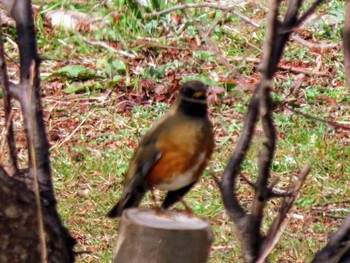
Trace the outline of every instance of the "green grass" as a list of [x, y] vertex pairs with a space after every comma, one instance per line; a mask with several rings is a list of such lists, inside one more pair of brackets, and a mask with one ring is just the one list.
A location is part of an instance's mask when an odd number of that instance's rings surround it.
[[[121, 0], [100, 4], [92, 1], [76, 4], [69, 1], [33, 1], [40, 6], [36, 24], [39, 50], [42, 56], [43, 92], [47, 129], [51, 142], [52, 165], [55, 189], [59, 203], [58, 209], [66, 226], [77, 240], [76, 251], [89, 251], [78, 256], [77, 262], [109, 262], [117, 237], [118, 223], [104, 216], [121, 194], [123, 177], [135, 147], [142, 136], [156, 120], [168, 110], [173, 101], [172, 96], [180, 80], [197, 77], [209, 84], [222, 87], [225, 91], [211, 101], [211, 116], [215, 129], [217, 147], [208, 168], [197, 186], [184, 198], [195, 213], [210, 220], [214, 234], [214, 241], [210, 256], [210, 262], [241, 262], [241, 247], [235, 235], [235, 227], [225, 213], [219, 191], [209, 173], [220, 176], [235, 147], [243, 126], [244, 117], [249, 100], [259, 76], [256, 68], [257, 64], [247, 59], [237, 61], [237, 57], [250, 58], [260, 58], [265, 26], [266, 6], [248, 5], [238, 10], [263, 24], [259, 29], [246, 24], [234, 16], [227, 14], [217, 23], [209, 37], [217, 46], [219, 51], [238, 71], [232, 74], [213, 51], [196, 39], [198, 32], [197, 26], [205, 30], [223, 15], [221, 11], [202, 9], [187, 10], [187, 17], [180, 11], [175, 12], [182, 20], [177, 26], [173, 16], [168, 14], [158, 18], [139, 20]], [[345, 213], [338, 208], [345, 208], [350, 196], [348, 176], [350, 171], [348, 163], [350, 152], [348, 131], [322, 122], [309, 119], [278, 106], [274, 114], [279, 139], [271, 176], [279, 179], [278, 189], [285, 190], [287, 185], [305, 165], [312, 164], [312, 170], [296, 203], [294, 214], [281, 240], [271, 255], [271, 262], [309, 262], [317, 250], [325, 244], [328, 236], [342, 222], [336, 217], [344, 217]], [[286, 49], [282, 63], [317, 72], [326, 71], [326, 75], [305, 75], [304, 80], [297, 92], [288, 97], [288, 106], [306, 114], [339, 122], [348, 125], [350, 111], [348, 106], [350, 101], [344, 81], [341, 50], [337, 48], [323, 52], [311, 50], [292, 41]], [[78, 34], [57, 28], [47, 28], [44, 15], [48, 10], [62, 8], [79, 11], [104, 18], [105, 25], [99, 30], [80, 33], [87, 38], [117, 45], [120, 49], [137, 54], [138, 58], [130, 59], [84, 41]], [[305, 30], [317, 41], [328, 42], [340, 42], [341, 25], [332, 23], [336, 17], [341, 23], [342, 3], [337, 0], [320, 8], [319, 14], [330, 14], [330, 20], [319, 22], [313, 26], [307, 25]], [[298, 73], [280, 71], [276, 77], [273, 93], [275, 100], [284, 104]], [[248, 178], [256, 178], [257, 168], [257, 151], [261, 142], [259, 125], [241, 172]], [[80, 64], [96, 73], [87, 79], [75, 78], [60, 73], [60, 69]], [[244, 207], [248, 207], [252, 199], [253, 190], [240, 180], [238, 195]], [[267, 207], [265, 229], [276, 213], [280, 200], [272, 200]], [[10, 61], [11, 74], [17, 70], [14, 64], [18, 59], [15, 48], [5, 39]], [[5, 36], [14, 39], [14, 28], [5, 26]], [[149, 194], [141, 206], [152, 206]], [[165, 193], [157, 193], [159, 204]], [[180, 203], [176, 208], [183, 209]]]

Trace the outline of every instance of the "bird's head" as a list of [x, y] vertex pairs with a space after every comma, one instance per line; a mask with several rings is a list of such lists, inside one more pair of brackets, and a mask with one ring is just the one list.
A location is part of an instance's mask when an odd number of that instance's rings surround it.
[[207, 87], [203, 82], [196, 80], [186, 81], [181, 87], [180, 90], [180, 100], [183, 100], [195, 103], [206, 104], [207, 102]]
[[203, 117], [207, 115], [207, 86], [203, 82], [196, 80], [192, 80], [186, 82], [181, 86], [180, 91], [178, 109], [185, 113], [187, 115], [197, 117]]

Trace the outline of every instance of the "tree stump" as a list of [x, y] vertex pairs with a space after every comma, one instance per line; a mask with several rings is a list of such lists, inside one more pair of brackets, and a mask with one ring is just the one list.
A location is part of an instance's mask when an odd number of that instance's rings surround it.
[[212, 234], [209, 222], [195, 216], [182, 213], [167, 211], [157, 213], [155, 210], [140, 208], [125, 210], [122, 216], [117, 244], [113, 253], [114, 263], [142, 263], [146, 262], [155, 263], [202, 263], [206, 262], [208, 257], [212, 238]]

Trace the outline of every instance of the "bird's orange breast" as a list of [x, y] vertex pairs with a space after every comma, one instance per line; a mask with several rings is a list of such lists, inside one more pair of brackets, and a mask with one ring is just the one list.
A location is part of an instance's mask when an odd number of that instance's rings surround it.
[[197, 179], [205, 167], [212, 151], [212, 147], [211, 134], [206, 134], [203, 130], [203, 123], [182, 122], [181, 126], [174, 124], [171, 130], [160, 134], [155, 147], [159, 150], [161, 157], [147, 175], [145, 179], [149, 185], [162, 190], [174, 191], [183, 187], [191, 183]]

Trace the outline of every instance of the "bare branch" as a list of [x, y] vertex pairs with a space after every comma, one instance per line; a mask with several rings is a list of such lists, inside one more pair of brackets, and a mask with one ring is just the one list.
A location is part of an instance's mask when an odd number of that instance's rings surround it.
[[256, 188], [255, 184], [248, 179], [247, 177], [242, 174], [241, 173], [240, 177], [242, 180], [243, 181], [246, 183], [255, 190]]
[[222, 194], [223, 202], [225, 206], [227, 212], [230, 217], [235, 223], [236, 225], [241, 226], [246, 219], [246, 213], [240, 204], [235, 194], [234, 195], [237, 181], [237, 178], [241, 168], [241, 166], [254, 134], [259, 112], [259, 100], [257, 94], [259, 87], [258, 85], [249, 104], [247, 114], [245, 118], [243, 129], [236, 148], [226, 167], [221, 179], [222, 180], [220, 189]]
[[[271, 74], [269, 74], [269, 67], [270, 61], [272, 58], [273, 50], [275, 46], [274, 42], [277, 34], [277, 29], [279, 25], [278, 15], [278, 11], [279, 5], [278, 1], [272, 0], [271, 3], [270, 11], [268, 16], [267, 23], [269, 26], [266, 33], [263, 49], [262, 60], [261, 58], [261, 63], [259, 66], [259, 70], [262, 75], [263, 80], [266, 81], [270, 81], [272, 78]], [[262, 88], [266, 88], [266, 85], [262, 85]], [[264, 83], [268, 85], [270, 84], [268, 83]], [[261, 102], [261, 97], [260, 100]]]
[[[267, 21], [269, 26], [266, 33], [263, 50], [262, 62], [260, 66], [261, 78], [258, 95], [259, 99], [259, 114], [262, 122], [264, 134], [262, 150], [259, 155], [259, 162], [258, 177], [254, 187], [256, 189], [251, 210], [243, 236], [243, 256], [246, 262], [255, 262], [263, 239], [261, 232], [261, 228], [263, 217], [263, 213], [268, 197], [270, 191], [268, 187], [268, 182], [270, 175], [270, 166], [271, 166], [276, 144], [276, 136], [272, 118], [272, 102], [270, 96], [271, 74], [270, 76], [269, 71], [274, 45], [274, 40], [276, 39], [277, 29], [279, 24], [278, 15], [280, 0], [272, 0], [270, 3], [270, 10]], [[279, 62], [272, 61], [272, 63], [277, 63]]]
[[295, 27], [296, 26], [297, 27], [303, 23], [305, 21], [306, 21], [309, 16], [314, 13], [316, 9], [323, 1], [324, 0], [316, 0], [310, 7], [309, 9], [304, 12], [304, 14], [302, 14], [296, 23]]
[[2, 38], [3, 38], [2, 33], [2, 27], [0, 23], [0, 83], [2, 87], [3, 91], [4, 108], [5, 114], [5, 127], [7, 127], [7, 131], [6, 136], [10, 154], [11, 165], [14, 173], [18, 174], [17, 154], [16, 150], [16, 146], [13, 128], [13, 124], [11, 116], [12, 111], [10, 90], [7, 72], [7, 68], [6, 66], [4, 46]]
[[[54, 206], [56, 202], [53, 189], [51, 177], [50, 162], [49, 145], [45, 131], [40, 94], [40, 79], [39, 75], [40, 59], [37, 51], [36, 40], [33, 17], [31, 5], [31, 1], [18, 0], [16, 1], [7, 1], [7, 10], [16, 23], [18, 38], [17, 40], [20, 54], [20, 82], [17, 86], [18, 92], [15, 92], [21, 105], [21, 109], [23, 114], [26, 137], [27, 139], [28, 149], [34, 149], [34, 151], [28, 150], [29, 173], [31, 178], [34, 178], [34, 173], [38, 175], [39, 182], [41, 187], [41, 196], [46, 198]], [[36, 160], [36, 167], [34, 168], [33, 160]], [[31, 112], [34, 112], [34, 118], [31, 117]], [[31, 156], [35, 153], [35, 159]]]
[[268, 79], [272, 79], [272, 77], [276, 71], [276, 68], [281, 57], [286, 44], [292, 31], [289, 29], [293, 29], [295, 27], [295, 23], [297, 19], [298, 11], [300, 7], [302, 0], [290, 0], [288, 7], [287, 12], [282, 23], [278, 26], [278, 33], [274, 42], [274, 48], [270, 58], [269, 58], [273, 63], [269, 64], [267, 72]]
[[[274, 194], [273, 189], [274, 184], [269, 185], [270, 171], [276, 146], [276, 133], [273, 121], [272, 111], [273, 103], [270, 93], [271, 83], [286, 44], [291, 34], [292, 30], [296, 25], [299, 10], [301, 6], [302, 0], [290, 0], [287, 11], [282, 23], [278, 19], [279, 8], [281, 0], [271, 0], [268, 21], [268, 27], [264, 43], [263, 56], [259, 69], [261, 73], [261, 80], [255, 91], [248, 109], [248, 113], [244, 124], [243, 131], [233, 155], [222, 176], [221, 191], [225, 207], [229, 216], [233, 220], [237, 227], [237, 231], [242, 245], [243, 257], [245, 262], [255, 262], [259, 257], [263, 263], [276, 243], [284, 228], [287, 222], [286, 215], [294, 201], [296, 194], [285, 193], [280, 195]], [[237, 176], [240, 171], [242, 162], [245, 156], [245, 153], [249, 146], [258, 117], [260, 117], [263, 129], [263, 144], [259, 156], [258, 180], [254, 183], [255, 194], [252, 207], [250, 213], [245, 212], [238, 201], [236, 195], [236, 186]], [[277, 238], [272, 240], [272, 235], [262, 236], [261, 227], [264, 213], [263, 212], [267, 201], [274, 196], [280, 196], [285, 198], [284, 203], [288, 204], [283, 207], [275, 220], [268, 233], [275, 233]], [[303, 171], [300, 181], [303, 182], [310, 168]], [[295, 184], [295, 193], [300, 190], [301, 184]], [[264, 242], [267, 237], [268, 243]]]
[[296, 182], [289, 186], [289, 190], [288, 191], [289, 195], [285, 198], [277, 216], [274, 220], [270, 227], [265, 239], [261, 248], [261, 253], [257, 261], [261, 263], [265, 261], [268, 255], [277, 243], [289, 221], [290, 217], [288, 215], [292, 207], [305, 180], [311, 169], [311, 166], [306, 166], [300, 173]]
[[[20, 58], [20, 80], [18, 85], [8, 81], [6, 72], [3, 46], [0, 42], [0, 49], [1, 71], [0, 76], [8, 104], [11, 97], [19, 100], [23, 117], [28, 151], [28, 168], [23, 169], [15, 176], [8, 176], [0, 166], [0, 174], [1, 186], [0, 193], [3, 200], [0, 212], [2, 219], [0, 230], [2, 236], [6, 235], [13, 244], [2, 246], [0, 253], [5, 258], [12, 258], [23, 259], [29, 262], [74, 262], [73, 248], [75, 241], [63, 225], [57, 212], [55, 199], [51, 177], [49, 147], [44, 125], [40, 93], [40, 81], [39, 72], [40, 60], [37, 50], [31, 0], [5, 0], [2, 1], [11, 17], [15, 20], [17, 31], [17, 40]], [[23, 171], [28, 177], [21, 178], [26, 184], [17, 179]], [[16, 250], [12, 248], [16, 243]]]
[[268, 201], [269, 197], [270, 190], [268, 186], [270, 175], [270, 170], [276, 146], [276, 133], [272, 117], [272, 100], [270, 96], [270, 91], [269, 82], [265, 82], [260, 90], [260, 115], [262, 123], [264, 134], [262, 150], [259, 154], [259, 163], [258, 178], [256, 182], [256, 191], [252, 207], [252, 215], [258, 218], [263, 219], [263, 210], [267, 201]]
[[278, 19], [279, 9], [279, 0], [272, 0], [270, 6], [270, 10], [267, 22], [270, 25], [267, 30], [264, 43], [262, 61], [259, 67], [262, 77], [259, 93], [260, 106], [259, 110], [264, 134], [262, 150], [259, 154], [259, 162], [258, 177], [256, 183], [256, 191], [251, 211], [253, 217], [255, 217], [254, 221], [258, 224], [257, 228], [260, 229], [262, 218], [263, 220], [263, 210], [268, 199], [268, 195], [269, 191], [268, 186], [268, 182], [270, 175], [270, 169], [272, 162], [275, 149], [276, 139], [276, 134], [272, 118], [272, 102], [270, 95], [271, 76], [269, 73], [270, 58], [272, 57], [273, 49], [275, 48], [274, 41], [276, 38], [277, 30], [279, 23]]
[[332, 234], [326, 246], [316, 254], [312, 262], [313, 263], [331, 263], [344, 262], [348, 262], [341, 259], [346, 254], [348, 254], [350, 247], [350, 212], [347, 216], [342, 224], [336, 232]]

